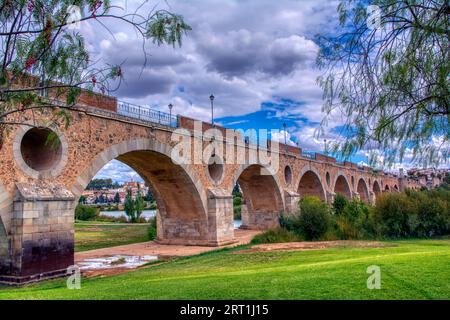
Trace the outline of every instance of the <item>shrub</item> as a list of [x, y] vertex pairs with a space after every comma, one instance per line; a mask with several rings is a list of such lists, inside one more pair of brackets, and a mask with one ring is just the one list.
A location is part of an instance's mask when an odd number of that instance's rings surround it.
[[383, 237], [394, 238], [409, 237], [413, 235], [417, 218], [415, 209], [414, 208], [414, 204], [410, 197], [403, 193], [384, 193], [379, 196], [372, 214], [371, 220], [374, 225], [375, 230], [378, 235]]
[[150, 241], [155, 239], [157, 236], [157, 226], [156, 217], [153, 217], [149, 219], [148, 236], [148, 237]]
[[358, 200], [354, 199], [351, 202], [347, 202], [340, 215], [336, 216], [336, 223], [338, 230], [339, 237], [342, 239], [359, 239], [367, 236], [369, 232], [368, 220], [369, 210], [368, 206], [364, 203]]
[[233, 199], [233, 205], [234, 207], [241, 206], [242, 202], [242, 198], [238, 196], [234, 196]]
[[337, 193], [334, 198], [332, 206], [333, 208], [334, 213], [338, 215], [342, 214], [342, 213], [348, 202], [347, 198], [341, 194]]
[[78, 204], [75, 210], [75, 220], [80, 220], [84, 221], [93, 220], [97, 217], [98, 213], [97, 209], [85, 205], [79, 204]]
[[[300, 208], [300, 214], [298, 218], [298, 232], [307, 240], [316, 240], [321, 238], [327, 231], [330, 225], [330, 218], [328, 206], [323, 202], [319, 198], [310, 196], [307, 196], [302, 198], [299, 204]], [[297, 224], [294, 219], [294, 229]]]
[[251, 240], [251, 244], [277, 243], [288, 242], [292, 242], [299, 241], [301, 240], [298, 235], [284, 228], [274, 228], [276, 229], [271, 229], [266, 231], [263, 233], [257, 235]]
[[416, 227], [414, 234], [419, 237], [430, 237], [436, 235], [443, 235], [449, 232], [450, 223], [449, 204], [448, 198], [445, 198], [446, 194], [434, 189], [433, 191], [429, 191], [411, 194], [410, 196], [415, 203], [415, 207], [417, 215]]

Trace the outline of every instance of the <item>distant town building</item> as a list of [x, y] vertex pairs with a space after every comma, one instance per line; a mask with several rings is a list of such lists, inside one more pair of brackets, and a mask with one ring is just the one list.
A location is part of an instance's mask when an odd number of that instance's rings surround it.
[[132, 198], [135, 199], [139, 191], [143, 197], [148, 193], [149, 188], [142, 182], [129, 181], [131, 182], [125, 182], [122, 187], [112, 189], [108, 189], [104, 188], [99, 190], [85, 190], [82, 194], [84, 197], [86, 204], [95, 204], [96, 202], [105, 203], [113, 203], [115, 198], [116, 194], [119, 194], [120, 199], [120, 203], [123, 204], [128, 191], [131, 191]]
[[438, 186], [443, 183], [445, 175], [450, 174], [450, 169], [446, 168], [447, 169], [442, 169], [430, 168], [424, 169], [414, 168], [407, 171], [407, 177], [413, 179], [417, 180], [423, 186], [429, 188], [433, 188]]

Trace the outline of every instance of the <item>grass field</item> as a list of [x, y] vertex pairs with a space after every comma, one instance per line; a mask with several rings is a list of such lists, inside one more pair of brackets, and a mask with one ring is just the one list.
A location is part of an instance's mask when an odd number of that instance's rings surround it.
[[92, 221], [94, 222], [75, 222], [75, 251], [83, 251], [96, 249], [140, 242], [148, 241], [148, 224], [129, 224], [107, 223]]
[[[64, 280], [56, 280], [20, 288], [0, 288], [0, 299], [450, 299], [450, 240], [410, 240], [407, 241], [388, 242], [389, 247], [371, 248], [357, 248], [345, 247], [321, 250], [289, 252], [240, 253], [235, 249], [222, 250], [187, 258], [183, 258], [119, 275], [99, 278], [83, 279], [81, 290], [67, 290]], [[372, 264], [381, 267], [381, 290], [368, 290], [366, 284], [368, 275], [365, 270]]]

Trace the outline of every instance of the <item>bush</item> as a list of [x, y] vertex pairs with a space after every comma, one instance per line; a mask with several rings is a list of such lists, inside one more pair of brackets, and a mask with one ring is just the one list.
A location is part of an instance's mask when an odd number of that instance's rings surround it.
[[346, 206], [347, 206], [348, 202], [347, 198], [341, 194], [337, 193], [334, 198], [332, 206], [335, 214], [338, 215], [342, 214], [343, 211]]
[[234, 196], [233, 199], [233, 206], [236, 207], [241, 206], [242, 202], [242, 198], [238, 196]]
[[[330, 218], [328, 206], [323, 202], [319, 198], [310, 196], [305, 196], [307, 197], [302, 198], [299, 204], [300, 208], [300, 214], [298, 218], [298, 230], [299, 234], [303, 236], [307, 240], [316, 240], [321, 238], [327, 231], [330, 225]], [[297, 223], [296, 224], [294, 220], [294, 227], [296, 227]]]
[[351, 201], [346, 203], [340, 214], [336, 216], [336, 225], [338, 229], [338, 234], [341, 239], [358, 239], [362, 238], [367, 237], [370, 232], [370, 227], [368, 223], [369, 209], [367, 205], [359, 200], [354, 199]]
[[417, 216], [414, 208], [414, 204], [410, 197], [403, 193], [384, 193], [379, 196], [377, 200], [376, 205], [372, 213], [371, 221], [378, 236], [392, 238], [410, 237], [414, 235], [414, 231], [416, 227]]
[[417, 217], [414, 235], [420, 237], [430, 237], [436, 235], [443, 235], [449, 233], [450, 229], [450, 219], [449, 206], [450, 192], [440, 189], [422, 192], [410, 192], [409, 197], [414, 204], [415, 213]]
[[298, 235], [290, 231], [283, 228], [274, 228], [276, 229], [272, 229], [268, 230], [263, 233], [257, 235], [251, 240], [251, 244], [277, 243], [288, 242], [292, 242], [299, 241], [301, 240]]
[[157, 226], [156, 217], [153, 217], [149, 219], [148, 237], [150, 241], [155, 239], [157, 236]]
[[84, 221], [93, 220], [98, 216], [98, 212], [95, 208], [80, 204], [78, 204], [75, 210], [75, 220], [80, 220]]

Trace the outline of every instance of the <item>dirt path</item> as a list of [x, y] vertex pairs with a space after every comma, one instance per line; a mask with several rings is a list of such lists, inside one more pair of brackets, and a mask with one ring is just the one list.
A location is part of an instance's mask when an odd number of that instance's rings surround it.
[[75, 253], [75, 262], [77, 263], [83, 260], [88, 259], [111, 256], [118, 255], [131, 255], [135, 256], [156, 255], [162, 257], [174, 257], [194, 255], [227, 247], [231, 247], [249, 243], [254, 236], [261, 231], [236, 229], [235, 232], [236, 243], [219, 247], [193, 246], [171, 245], [164, 245], [153, 242], [154, 241], [105, 248]]
[[279, 251], [294, 251], [317, 250], [338, 247], [354, 247], [371, 248], [386, 247], [391, 245], [383, 243], [376, 241], [368, 241], [346, 240], [338, 240], [334, 241], [328, 241], [306, 242], [297, 242], [281, 243], [267, 244], [253, 245], [250, 249], [240, 250], [233, 253], [239, 254], [244, 253], [262, 252]]

